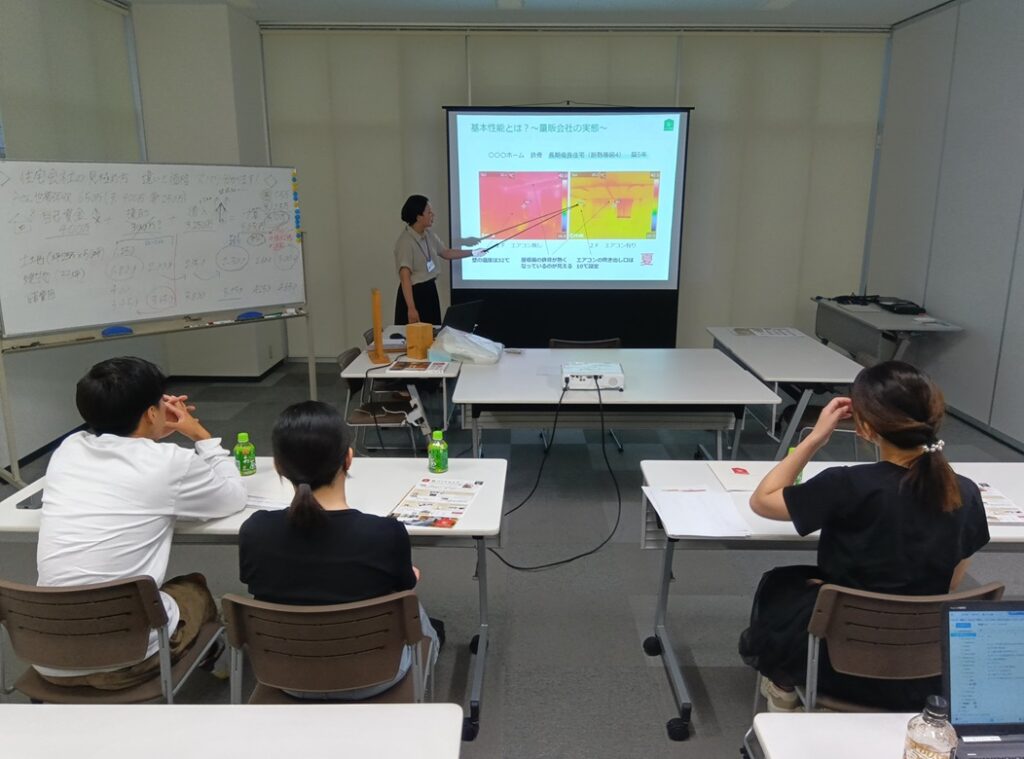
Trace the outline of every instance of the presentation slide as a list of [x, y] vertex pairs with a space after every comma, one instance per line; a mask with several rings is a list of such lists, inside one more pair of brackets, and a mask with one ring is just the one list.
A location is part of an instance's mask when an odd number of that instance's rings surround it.
[[448, 108], [449, 176], [452, 245], [459, 248], [462, 238], [480, 238], [476, 256], [453, 263], [453, 287], [472, 289], [677, 289], [681, 250], [683, 197], [689, 110], [685, 109], [523, 109]]

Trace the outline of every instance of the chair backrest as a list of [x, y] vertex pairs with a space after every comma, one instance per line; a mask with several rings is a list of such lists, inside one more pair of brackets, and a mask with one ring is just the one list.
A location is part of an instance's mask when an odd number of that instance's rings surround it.
[[363, 335], [365, 343], [368, 347], [373, 341], [373, 327], [364, 331]]
[[617, 349], [623, 346], [619, 337], [605, 339], [584, 341], [553, 338], [549, 339], [549, 349], [593, 348], [596, 349]]
[[139, 576], [95, 585], [64, 587], [37, 587], [0, 580], [0, 624], [5, 626], [15, 654], [29, 664], [68, 669], [117, 668], [129, 666], [145, 658], [151, 630], [167, 624], [166, 612], [153, 577]]
[[[359, 347], [353, 347], [344, 351], [338, 355], [336, 360], [340, 372], [342, 372], [360, 355], [361, 351]], [[361, 389], [364, 382], [363, 378], [346, 378], [345, 380], [350, 394], [355, 396]]]
[[301, 606], [267, 603], [231, 594], [223, 596], [222, 606], [229, 644], [236, 648], [246, 647], [256, 679], [262, 684], [283, 690], [321, 692], [338, 691], [372, 686], [392, 680], [398, 670], [404, 646], [418, 644], [422, 637], [419, 602], [414, 592], [405, 591], [355, 603], [321, 606]]
[[972, 590], [940, 595], [908, 596], [876, 593], [827, 584], [820, 588], [808, 628], [809, 633], [827, 642], [829, 659], [834, 670], [846, 674], [883, 679], [912, 679], [942, 674], [942, 645], [943, 627], [941, 610], [943, 603], [970, 600], [999, 600], [1005, 588], [1002, 583], [990, 583]]

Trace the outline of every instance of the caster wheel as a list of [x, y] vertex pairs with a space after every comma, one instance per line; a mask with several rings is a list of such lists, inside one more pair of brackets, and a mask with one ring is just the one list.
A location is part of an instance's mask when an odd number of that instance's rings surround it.
[[650, 636], [643, 641], [643, 650], [646, 655], [651, 656], [659, 656], [662, 652], [662, 648], [660, 640], [655, 636]]
[[479, 723], [474, 723], [468, 718], [464, 718], [462, 729], [462, 740], [468, 742], [475, 740], [479, 732]]
[[673, 741], [683, 741], [687, 740], [690, 734], [690, 729], [689, 724], [681, 718], [677, 717], [669, 720], [666, 724], [666, 727], [669, 739]]
[[470, 652], [474, 655], [478, 653], [479, 639], [479, 635], [474, 635], [470, 642], [469, 647]]

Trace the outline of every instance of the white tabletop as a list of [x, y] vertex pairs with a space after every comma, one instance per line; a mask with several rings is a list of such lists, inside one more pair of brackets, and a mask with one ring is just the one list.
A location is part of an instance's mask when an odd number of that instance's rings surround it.
[[833, 385], [851, 383], [863, 367], [820, 342], [802, 333], [783, 336], [762, 336], [746, 334], [737, 335], [732, 327], [708, 327], [708, 331], [727, 353], [765, 382], [820, 383]]
[[[553, 405], [557, 403], [562, 389], [561, 365], [573, 362], [608, 362], [621, 364], [625, 377], [625, 391], [602, 390], [600, 401], [607, 405], [733, 405], [778, 404], [779, 398], [748, 372], [717, 350], [703, 349], [525, 349], [519, 354], [505, 353], [495, 365], [464, 364], [452, 400], [458, 404], [534, 404]], [[563, 405], [585, 404], [597, 405], [597, 391], [572, 390], [565, 393]]]
[[849, 714], [839, 713], [758, 713], [754, 719], [754, 730], [766, 759], [898, 759], [902, 754], [907, 724], [914, 714], [894, 713]]
[[[706, 461], [674, 461], [643, 460], [640, 464], [644, 483], [657, 488], [703, 488], [710, 492], [719, 493], [727, 492]], [[1024, 506], [1024, 463], [967, 463], [953, 462], [954, 471], [977, 482], [988, 482], [1019, 506]], [[736, 537], [728, 540], [740, 542], [803, 541], [816, 542], [817, 533], [801, 538], [791, 523], [766, 519], [755, 514], [749, 507], [750, 492], [734, 491], [729, 493], [737, 512], [749, 527], [751, 534], [748, 538]], [[1002, 525], [989, 523], [991, 544], [1024, 544], [1024, 525]], [[833, 466], [855, 466], [858, 462], [811, 462], [805, 472], [805, 481], [822, 469]], [[778, 462], [754, 462], [732, 461], [724, 463], [730, 466], [748, 466], [752, 470], [769, 468]], [[668, 533], [669, 538], [690, 538], [690, 536]]]
[[818, 306], [836, 311], [854, 320], [880, 331], [891, 332], [954, 332], [963, 331], [961, 327], [933, 317], [926, 313], [917, 315], [898, 314], [885, 310], [875, 304], [860, 305], [835, 303], [834, 301], [822, 299], [817, 301]]
[[[367, 351], [364, 351], [341, 372], [341, 376], [346, 379], [370, 378], [375, 379], [408, 379], [412, 378], [431, 379], [443, 378], [451, 379], [459, 376], [461, 363], [457, 361], [444, 362], [444, 371], [430, 370], [395, 371], [387, 368], [389, 364], [375, 364], [371, 362]], [[389, 358], [392, 362], [401, 355], [401, 360], [410, 360], [403, 354], [389, 354]]]
[[227, 759], [234, 757], [277, 759], [284, 757], [359, 757], [363, 759], [456, 759], [460, 753], [463, 712], [455, 703], [430, 704], [234, 705], [54, 705], [0, 704], [0, 733], [3, 737], [3, 755], [20, 759], [53, 759], [60, 756], [77, 759]]
[[[453, 528], [408, 527], [412, 537], [455, 538], [496, 536], [500, 531], [507, 464], [504, 459], [450, 459], [448, 472], [443, 475], [432, 475], [427, 471], [427, 458], [355, 458], [346, 483], [346, 496], [351, 506], [365, 513], [387, 515], [420, 479], [427, 476], [479, 481], [485, 483], [461, 519]], [[0, 503], [0, 535], [7, 537], [21, 535], [34, 538], [39, 529], [40, 509], [17, 509], [15, 505], [44, 487], [46, 478], [41, 478]], [[293, 488], [278, 476], [269, 457], [257, 457], [257, 474], [242, 479], [250, 494], [286, 503], [291, 500]], [[248, 507], [242, 511], [221, 519], [206, 521], [178, 521], [174, 529], [177, 536], [224, 538], [237, 537], [238, 529], [254, 510]]]

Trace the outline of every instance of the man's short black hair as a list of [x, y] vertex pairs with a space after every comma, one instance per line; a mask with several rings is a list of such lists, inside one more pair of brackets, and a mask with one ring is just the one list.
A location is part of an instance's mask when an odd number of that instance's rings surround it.
[[95, 365], [78, 381], [76, 391], [76, 404], [79, 412], [90, 430], [96, 435], [107, 434], [127, 436], [136, 430], [143, 414], [151, 407], [160, 403], [165, 390], [166, 378], [159, 368], [149, 361], [135, 357], [120, 357], [106, 360]]
[[418, 217], [424, 213], [428, 204], [428, 198], [422, 195], [412, 195], [407, 198], [401, 210], [401, 218], [406, 224], [411, 225], [415, 223]]

